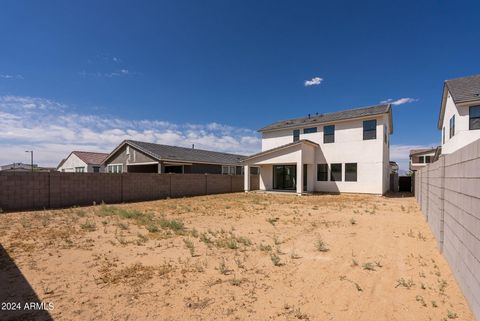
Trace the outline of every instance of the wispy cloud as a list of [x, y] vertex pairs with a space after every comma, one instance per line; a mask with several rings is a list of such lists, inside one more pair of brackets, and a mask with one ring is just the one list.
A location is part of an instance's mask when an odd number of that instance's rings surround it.
[[256, 132], [252, 130], [217, 123], [197, 124], [184, 123], [177, 124], [160, 120], [133, 120], [105, 115], [95, 115], [74, 113], [71, 106], [49, 99], [35, 97], [15, 96], [0, 96], [0, 150], [0, 164], [23, 161], [27, 161], [24, 150], [34, 150], [36, 162], [45, 166], [56, 166], [60, 160], [73, 150], [84, 150], [109, 152], [124, 139], [132, 139], [188, 147], [193, 143], [198, 148], [243, 154], [250, 154], [256, 152], [260, 149], [260, 140]]
[[420, 99], [406, 97], [405, 98], [393, 99], [388, 99], [380, 102], [383, 103], [389, 103], [393, 105], [399, 105], [416, 102]]
[[123, 62], [123, 60], [117, 56], [115, 56], [108, 54], [98, 54], [95, 58], [87, 60], [86, 68], [81, 71], [77, 74], [84, 78], [91, 77], [104, 78], [125, 77], [129, 76], [142, 75], [142, 73], [140, 72], [130, 70]]
[[409, 156], [410, 150], [415, 149], [423, 149], [436, 147], [438, 145], [433, 143], [429, 145], [404, 145], [400, 144], [396, 145], [391, 145], [390, 148], [390, 160], [396, 161], [398, 163], [401, 170], [408, 171], [409, 167]]
[[22, 75], [18, 74], [13, 75], [11, 74], [0, 74], [0, 78], [3, 79], [24, 79], [24, 77]]
[[309, 86], [313, 86], [320, 85], [322, 81], [323, 83], [323, 78], [317, 77], [313, 77], [312, 79], [308, 80], [305, 81], [304, 84], [307, 88]]

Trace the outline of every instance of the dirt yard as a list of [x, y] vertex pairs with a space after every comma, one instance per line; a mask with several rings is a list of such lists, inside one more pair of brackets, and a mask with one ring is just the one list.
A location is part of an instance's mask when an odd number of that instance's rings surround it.
[[39, 301], [54, 306], [46, 313], [22, 310], [15, 313], [0, 310], [0, 321], [15, 316], [21, 320], [31, 320], [35, 314], [40, 319], [69, 320], [356, 320], [374, 321], [466, 320], [474, 319], [444, 258], [439, 254], [433, 237], [413, 198], [395, 198], [353, 195], [324, 195], [301, 197], [291, 195], [249, 194], [233, 194], [166, 200], [113, 206], [101, 205], [74, 209], [0, 214], [0, 243], [3, 248], [0, 263], [0, 302]]

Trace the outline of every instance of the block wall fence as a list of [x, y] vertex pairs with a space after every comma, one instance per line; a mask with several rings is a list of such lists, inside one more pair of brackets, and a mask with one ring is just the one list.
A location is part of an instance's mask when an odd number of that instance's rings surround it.
[[[59, 208], [66, 207], [97, 204], [104, 202], [108, 204], [139, 201], [157, 200], [158, 199], [226, 193], [239, 192], [244, 191], [244, 176], [208, 174], [168, 174], [146, 173], [125, 173], [121, 174], [99, 173], [21, 172], [0, 172], [0, 210], [5, 211], [32, 210], [38, 209]], [[253, 190], [259, 188], [259, 175], [251, 175], [251, 186]]]
[[480, 320], [480, 139], [453, 153], [442, 156], [438, 160], [415, 173], [415, 197], [436, 239], [440, 250], [446, 258], [477, 320]]

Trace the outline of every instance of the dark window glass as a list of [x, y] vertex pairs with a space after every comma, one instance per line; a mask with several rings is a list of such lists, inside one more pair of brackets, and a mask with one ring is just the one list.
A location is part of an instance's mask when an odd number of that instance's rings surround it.
[[454, 114], [450, 120], [449, 137], [450, 138], [452, 138], [455, 134], [455, 116]]
[[445, 127], [443, 127], [442, 132], [442, 141], [444, 145], [445, 143]]
[[469, 108], [469, 129], [472, 130], [476, 129], [480, 129], [480, 106], [473, 106]]
[[342, 181], [342, 164], [340, 163], [334, 163], [336, 164], [331, 164], [331, 181]]
[[298, 129], [294, 130], [293, 131], [293, 141], [295, 142], [299, 140], [300, 134], [300, 130]]
[[317, 127], [314, 127], [310, 128], [305, 128], [303, 132], [305, 133], [303, 134], [316, 133], [317, 131]]
[[93, 167], [93, 172], [95, 173], [99, 173], [100, 171], [100, 167], [96, 166]]
[[431, 163], [431, 156], [425, 156], [425, 163]]
[[356, 182], [357, 180], [357, 163], [346, 163], [345, 166], [345, 181]]
[[419, 156], [419, 163], [425, 163], [425, 157], [423, 156]]
[[363, 140], [367, 140], [376, 139], [376, 131], [377, 121], [375, 120], [366, 120], [368, 121], [363, 121]]
[[326, 164], [318, 164], [317, 167], [317, 181], [328, 181], [328, 165]]
[[335, 125], [331, 125], [327, 126], [324, 126], [324, 143], [334, 143], [335, 139]]
[[253, 175], [258, 175], [259, 173], [259, 168], [257, 167], [251, 167], [250, 170], [250, 174]]

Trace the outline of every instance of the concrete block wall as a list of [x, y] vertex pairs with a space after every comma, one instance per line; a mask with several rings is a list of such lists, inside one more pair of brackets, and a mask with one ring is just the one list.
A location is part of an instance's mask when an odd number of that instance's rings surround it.
[[[108, 204], [137, 201], [143, 201], [159, 199], [170, 197], [178, 197], [237, 192], [243, 191], [243, 176], [237, 176], [214, 174], [175, 174], [133, 173], [113, 174], [105, 173], [70, 173], [54, 172], [50, 173], [10, 172], [0, 172], [0, 209], [4, 211], [29, 210], [87, 205], [104, 202]], [[251, 175], [252, 186], [258, 186], [258, 175]]]
[[429, 165], [416, 173], [416, 198], [438, 242], [440, 248], [447, 260], [476, 318], [480, 321], [480, 139], [453, 153], [443, 156], [436, 162]]

